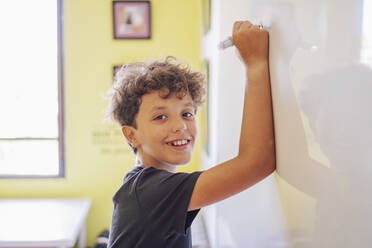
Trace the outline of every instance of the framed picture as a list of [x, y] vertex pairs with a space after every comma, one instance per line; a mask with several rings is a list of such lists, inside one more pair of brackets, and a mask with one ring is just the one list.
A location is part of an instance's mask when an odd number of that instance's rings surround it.
[[149, 1], [113, 1], [113, 19], [114, 39], [151, 39], [151, 9]]

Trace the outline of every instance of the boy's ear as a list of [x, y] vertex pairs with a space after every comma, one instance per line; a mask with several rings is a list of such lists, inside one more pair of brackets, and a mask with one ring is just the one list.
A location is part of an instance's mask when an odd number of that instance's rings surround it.
[[124, 136], [131, 145], [136, 148], [137, 146], [137, 141], [135, 132], [134, 128], [130, 126], [124, 125], [121, 129]]

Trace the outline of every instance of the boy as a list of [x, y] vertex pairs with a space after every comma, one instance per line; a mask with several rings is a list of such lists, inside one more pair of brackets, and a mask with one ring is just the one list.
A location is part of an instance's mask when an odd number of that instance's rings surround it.
[[234, 23], [233, 34], [233, 42], [237, 49], [246, 68], [247, 84], [245, 94], [242, 124], [238, 155], [232, 159], [207, 170], [190, 173], [176, 173], [176, 166], [186, 164], [190, 160], [197, 133], [196, 123], [194, 117], [203, 95], [203, 77], [200, 73], [191, 71], [173, 62], [169, 57], [165, 60], [124, 66], [118, 74], [110, 94], [111, 98], [108, 113], [121, 124], [123, 134], [136, 156], [136, 166], [125, 176], [123, 184], [113, 197], [114, 206], [108, 247], [160, 247], [191, 248], [190, 226], [201, 207], [217, 202], [244, 190], [271, 174], [275, 169], [274, 139], [268, 65], [268, 32], [247, 21]]

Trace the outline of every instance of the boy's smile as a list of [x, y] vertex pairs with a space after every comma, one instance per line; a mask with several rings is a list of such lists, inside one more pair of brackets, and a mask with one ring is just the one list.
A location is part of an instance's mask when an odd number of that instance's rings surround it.
[[181, 100], [174, 94], [165, 99], [159, 96], [160, 91], [155, 91], [148, 94], [142, 95], [140, 107], [135, 119], [138, 128], [129, 127], [135, 138], [135, 142], [131, 143], [137, 148], [137, 158], [140, 162], [142, 167], [147, 167], [149, 166], [174, 172], [176, 171], [176, 165], [186, 164], [190, 161], [197, 134], [197, 128], [195, 118], [195, 108], [191, 96], [187, 93]]

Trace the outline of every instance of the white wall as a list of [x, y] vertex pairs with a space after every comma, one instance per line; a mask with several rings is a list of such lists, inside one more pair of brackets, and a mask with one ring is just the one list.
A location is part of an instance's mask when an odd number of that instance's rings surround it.
[[233, 22], [237, 20], [248, 20], [270, 26], [270, 67], [274, 114], [278, 172], [248, 190], [203, 210], [213, 247], [369, 247], [372, 243], [372, 166], [372, 109], [372, 99], [369, 95], [372, 91], [372, 23], [372, 4], [370, 0], [341, 1], [323, 0], [282, 0], [214, 0], [212, 4], [212, 28], [203, 41], [203, 56], [210, 59], [211, 67], [211, 154], [205, 157], [204, 168], [231, 158], [237, 154], [244, 89], [244, 69], [233, 48], [220, 52], [215, 48], [218, 42], [231, 34]]

